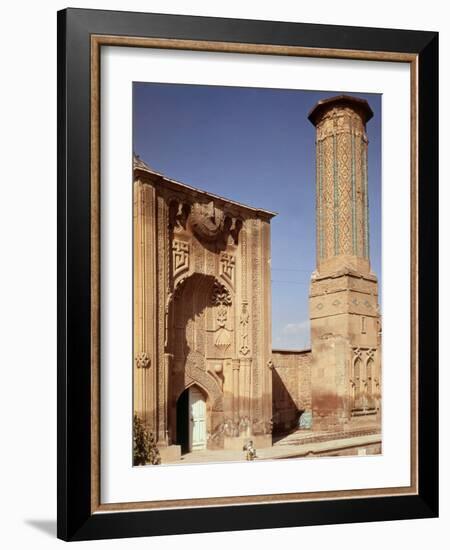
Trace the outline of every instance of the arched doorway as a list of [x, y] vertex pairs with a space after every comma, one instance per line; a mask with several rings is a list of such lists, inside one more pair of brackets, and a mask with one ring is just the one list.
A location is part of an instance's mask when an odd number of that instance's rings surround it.
[[207, 432], [206, 411], [206, 399], [204, 393], [195, 385], [193, 385], [182, 392], [177, 402], [177, 444], [181, 445], [181, 449], [182, 453], [206, 449], [206, 436]]
[[[194, 273], [178, 284], [171, 299], [168, 315], [167, 351], [171, 353], [171, 365], [168, 383], [169, 400], [168, 421], [170, 442], [180, 445], [183, 453], [192, 450], [223, 447], [223, 436], [221, 431], [224, 420], [223, 409], [224, 405], [223, 392], [225, 361], [230, 362], [235, 353], [234, 331], [235, 315], [231, 290], [227, 288], [215, 276]], [[193, 416], [189, 410], [189, 393], [185, 390], [194, 385], [201, 395], [191, 395], [191, 406], [196, 402], [195, 413], [195, 434], [191, 433], [192, 426], [186, 423]]]

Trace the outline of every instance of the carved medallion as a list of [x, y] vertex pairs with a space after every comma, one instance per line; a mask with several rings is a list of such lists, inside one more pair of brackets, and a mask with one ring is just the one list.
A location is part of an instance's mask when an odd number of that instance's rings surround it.
[[211, 301], [212, 305], [216, 306], [220, 305], [231, 306], [232, 302], [230, 293], [225, 286], [221, 284], [217, 281], [215, 281], [213, 287], [211, 297]]
[[148, 368], [150, 365], [150, 359], [146, 351], [141, 351], [136, 355], [135, 360], [137, 368]]
[[206, 204], [196, 203], [192, 206], [190, 218], [190, 224], [196, 236], [207, 241], [214, 241], [219, 237], [224, 229], [225, 216], [222, 210], [216, 208], [213, 201]]

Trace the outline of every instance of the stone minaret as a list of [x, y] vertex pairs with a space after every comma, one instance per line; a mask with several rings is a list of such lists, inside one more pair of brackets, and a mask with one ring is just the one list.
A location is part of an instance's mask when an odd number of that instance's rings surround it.
[[337, 96], [318, 102], [307, 118], [316, 126], [316, 178], [317, 268], [312, 276], [310, 292], [310, 308], [312, 351], [312, 401], [314, 429], [345, 430], [368, 424], [378, 425], [380, 414], [380, 324], [377, 279], [370, 269], [369, 244], [368, 184], [366, 123], [372, 118], [373, 113], [367, 101], [348, 96]]

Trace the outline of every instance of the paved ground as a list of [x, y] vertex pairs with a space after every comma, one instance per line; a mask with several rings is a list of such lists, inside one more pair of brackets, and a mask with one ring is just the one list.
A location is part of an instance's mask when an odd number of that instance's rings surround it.
[[[381, 434], [352, 434], [349, 438], [348, 434], [332, 434], [324, 432], [320, 433], [315, 432], [299, 431], [289, 435], [279, 440], [271, 447], [261, 449], [257, 449], [257, 460], [269, 460], [287, 458], [303, 457], [328, 452], [338, 451], [356, 447], [362, 447], [375, 444], [381, 442]], [[188, 453], [182, 456], [181, 460], [170, 463], [193, 463], [239, 461], [245, 460], [245, 454], [243, 451], [227, 450], [205, 450]]]

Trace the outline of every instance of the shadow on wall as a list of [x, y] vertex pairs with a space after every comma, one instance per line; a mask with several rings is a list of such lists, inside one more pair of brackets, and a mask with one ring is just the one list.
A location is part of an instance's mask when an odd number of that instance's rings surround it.
[[276, 369], [272, 369], [272, 400], [273, 422], [273, 442], [276, 442], [277, 436], [284, 435], [297, 431], [299, 418], [303, 411], [299, 410], [297, 406]]

